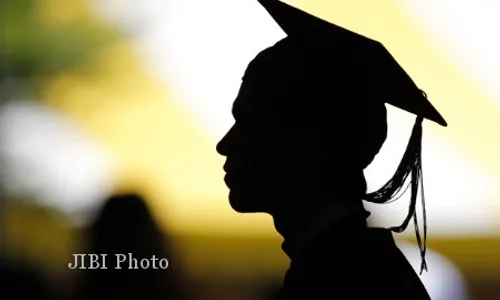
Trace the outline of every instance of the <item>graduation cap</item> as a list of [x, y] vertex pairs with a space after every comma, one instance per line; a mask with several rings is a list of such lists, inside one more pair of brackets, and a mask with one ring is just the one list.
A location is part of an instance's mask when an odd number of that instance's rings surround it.
[[[345, 50], [345, 52], [355, 52], [358, 57], [362, 57], [364, 61], [369, 62], [365, 66], [367, 71], [375, 76], [377, 83], [387, 97], [385, 101], [389, 104], [418, 116], [435, 122], [443, 126], [447, 126], [446, 121], [428, 100], [425, 95], [416, 85], [410, 77], [381, 43], [316, 17], [278, 0], [258, 0], [288, 36], [304, 41], [304, 43], [313, 43], [323, 45], [327, 48], [332, 46], [336, 49]], [[332, 59], [343, 59], [341, 58], [334, 58], [332, 53]]]
[[[418, 88], [410, 77], [381, 43], [316, 17], [278, 0], [259, 0], [260, 3], [268, 12], [288, 36], [284, 39], [293, 38], [296, 45], [314, 45], [313, 51], [323, 48], [328, 49], [320, 55], [331, 53], [331, 58], [325, 58], [342, 62], [336, 66], [349, 67], [349, 63], [353, 63], [356, 68], [362, 68], [360, 73], [369, 74], [368, 80], [375, 82], [376, 88], [384, 94], [384, 102], [411, 113], [417, 117], [408, 145], [399, 166], [394, 175], [384, 186], [377, 191], [365, 195], [364, 200], [375, 203], [387, 203], [397, 200], [401, 191], [406, 191], [405, 187], [411, 186], [411, 197], [408, 215], [400, 226], [391, 227], [391, 231], [400, 232], [405, 230], [409, 223], [413, 218], [418, 243], [422, 257], [421, 272], [427, 268], [425, 263], [426, 243], [426, 217], [424, 197], [422, 188], [422, 202], [424, 222], [423, 244], [420, 235], [415, 206], [419, 185], [423, 184], [421, 161], [421, 153], [422, 123], [424, 119], [430, 120], [443, 126], [447, 126], [446, 121], [428, 100], [426, 94]], [[350, 60], [335, 55], [355, 55], [356, 59]], [[411, 178], [410, 183], [406, 185], [407, 177]]]

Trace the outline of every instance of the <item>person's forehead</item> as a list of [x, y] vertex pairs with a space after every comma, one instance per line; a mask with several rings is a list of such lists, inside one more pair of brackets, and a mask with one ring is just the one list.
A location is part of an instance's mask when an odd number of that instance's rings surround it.
[[270, 94], [270, 90], [265, 88], [264, 85], [260, 85], [254, 81], [248, 80], [242, 80], [237, 96], [233, 104], [233, 111], [237, 110], [246, 109], [250, 109], [262, 106], [266, 101], [262, 99]]
[[298, 125], [299, 120], [302, 122], [310, 118], [319, 116], [319, 114], [314, 112], [318, 109], [314, 99], [307, 99], [298, 93], [286, 88], [271, 86], [267, 83], [263, 83], [258, 81], [244, 80], [241, 85], [240, 90], [233, 104], [232, 111], [233, 116], [236, 121], [247, 122], [259, 121], [259, 123], [270, 122], [276, 126], [293, 126]]

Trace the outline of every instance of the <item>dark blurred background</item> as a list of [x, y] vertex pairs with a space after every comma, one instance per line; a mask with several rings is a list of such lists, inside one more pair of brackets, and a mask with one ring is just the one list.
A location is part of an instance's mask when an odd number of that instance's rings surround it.
[[[258, 215], [245, 216], [232, 212], [227, 203], [227, 190], [223, 182], [222, 158], [215, 153], [215, 144], [232, 124], [230, 109], [246, 65], [259, 51], [285, 36], [255, 0], [222, 0], [206, 1], [184, 0], [1, 0], [0, 5], [0, 241], [1, 270], [4, 293], [35, 299], [113, 298], [120, 292], [132, 299], [272, 299], [289, 262], [280, 249], [281, 238], [274, 231], [270, 217]], [[500, 7], [492, 2], [411, 0], [329, 0], [298, 0], [286, 2], [383, 42], [449, 121], [449, 128], [425, 125], [423, 156], [429, 227], [429, 272], [421, 277], [435, 300], [498, 299], [500, 292], [500, 152], [500, 88], [494, 81], [500, 77], [500, 42], [494, 30], [500, 26], [497, 16]], [[125, 273], [69, 270], [73, 253], [111, 253], [163, 253], [171, 264], [165, 272]], [[370, 190], [377, 189], [390, 178], [401, 158], [411, 130], [412, 118], [389, 107], [389, 136], [384, 148], [366, 172]], [[375, 226], [397, 224], [406, 211], [405, 197], [396, 203], [383, 206], [366, 205], [372, 212], [371, 223]], [[416, 268], [420, 261], [410, 228], [407, 234], [398, 235], [398, 243]]]

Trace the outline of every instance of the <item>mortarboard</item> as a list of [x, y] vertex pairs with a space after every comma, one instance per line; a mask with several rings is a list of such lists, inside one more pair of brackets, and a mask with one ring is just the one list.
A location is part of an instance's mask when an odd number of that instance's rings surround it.
[[259, 1], [289, 38], [303, 39], [304, 43], [313, 43], [322, 45], [326, 48], [330, 48], [346, 52], [354, 52], [363, 62], [363, 72], [371, 74], [386, 96], [385, 102], [415, 115], [435, 122], [443, 126], [447, 126], [446, 122], [410, 77], [381, 43], [316, 17], [278, 0], [259, 0]]

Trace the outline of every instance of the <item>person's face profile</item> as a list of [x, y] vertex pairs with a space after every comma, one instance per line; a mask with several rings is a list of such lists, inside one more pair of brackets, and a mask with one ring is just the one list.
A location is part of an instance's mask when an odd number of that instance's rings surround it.
[[[318, 164], [313, 162], [317, 157], [319, 136], [314, 134], [314, 129], [305, 125], [291, 124], [279, 115], [285, 111], [280, 103], [287, 104], [286, 99], [278, 99], [285, 96], [279, 93], [271, 93], [260, 85], [250, 81], [243, 81], [239, 92], [234, 102], [232, 111], [235, 123], [217, 145], [217, 152], [227, 158], [224, 168], [226, 172], [225, 181], [230, 190], [229, 199], [231, 206], [238, 212], [268, 212], [289, 193], [302, 193], [302, 187], [315, 171], [313, 170]], [[301, 118], [287, 118], [286, 120]]]

